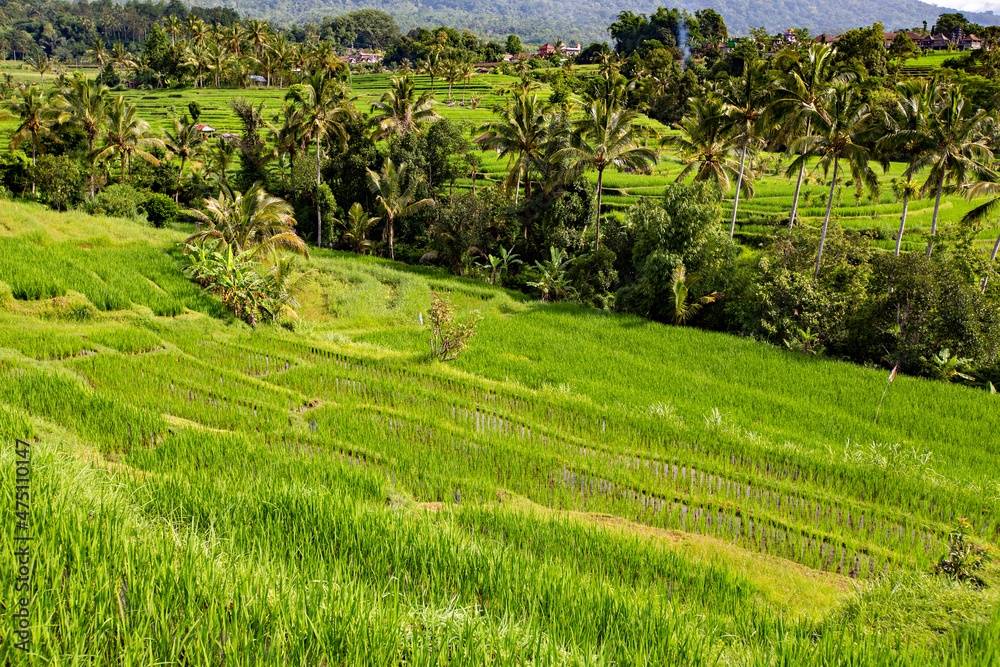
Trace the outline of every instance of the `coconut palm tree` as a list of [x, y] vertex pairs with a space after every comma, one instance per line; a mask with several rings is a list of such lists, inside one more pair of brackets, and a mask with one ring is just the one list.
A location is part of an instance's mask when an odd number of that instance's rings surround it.
[[215, 87], [221, 88], [220, 79], [230, 59], [229, 55], [224, 46], [215, 41], [210, 41], [203, 53], [205, 62], [208, 70], [214, 73]]
[[376, 202], [382, 211], [388, 238], [391, 259], [394, 259], [394, 228], [395, 222], [410, 215], [423, 208], [433, 205], [434, 201], [429, 198], [415, 200], [416, 190], [422, 177], [415, 173], [408, 174], [408, 166], [404, 163], [397, 168], [389, 158], [383, 165], [381, 173], [368, 169], [369, 188], [376, 197]]
[[417, 62], [418, 72], [429, 76], [431, 85], [431, 93], [433, 96], [435, 78], [440, 74], [441, 68], [441, 59], [439, 54], [436, 50], [432, 50], [427, 53], [425, 58]]
[[[97, 140], [108, 117], [108, 87], [78, 74], [69, 81], [69, 86], [61, 91], [59, 104], [68, 113], [70, 122], [83, 130], [87, 136], [88, 146], [88, 154], [93, 160]], [[95, 190], [94, 169], [90, 171], [90, 193], [92, 197]]]
[[171, 40], [171, 47], [176, 46], [176, 38], [185, 32], [181, 19], [173, 15], [171, 15], [166, 17], [165, 21], [166, 31], [170, 36]]
[[346, 105], [346, 92], [342, 85], [324, 71], [308, 75], [303, 82], [302, 88], [290, 94], [293, 101], [301, 105], [302, 111], [302, 136], [308, 141], [314, 140], [316, 148], [316, 178], [317, 246], [322, 244], [322, 218], [321, 207], [318, 199], [321, 182], [321, 143], [333, 139], [337, 141], [341, 150], [346, 150], [347, 136], [343, 123], [352, 113]]
[[533, 162], [543, 150], [548, 134], [548, 119], [543, 106], [536, 95], [519, 93], [515, 95], [513, 104], [506, 108], [493, 108], [497, 119], [481, 125], [477, 131], [486, 133], [477, 141], [483, 150], [496, 150], [499, 156], [508, 158], [509, 164], [506, 187], [509, 194], [513, 190], [515, 205], [517, 204], [522, 179], [526, 185], [526, 195], [530, 196], [530, 174]]
[[372, 116], [370, 122], [374, 128], [373, 138], [376, 142], [385, 139], [392, 135], [402, 136], [411, 132], [419, 132], [420, 123], [439, 120], [440, 116], [434, 110], [434, 99], [430, 92], [418, 96], [412, 77], [406, 75], [401, 77], [392, 76], [389, 88], [382, 96], [379, 102], [372, 105]]
[[771, 101], [772, 83], [767, 74], [763, 60], [757, 60], [744, 66], [744, 72], [742, 76], [724, 81], [716, 90], [724, 105], [724, 111], [717, 121], [726, 129], [741, 141], [740, 164], [735, 193], [730, 233], [731, 238], [734, 236], [742, 184], [745, 174], [746, 159], [750, 149], [761, 137], [764, 129], [766, 112]]
[[111, 60], [114, 64], [120, 77], [123, 69], [130, 67], [135, 67], [135, 63], [132, 59], [131, 55], [122, 42], [114, 45], [111, 52]]
[[244, 193], [232, 190], [227, 183], [220, 183], [219, 197], [206, 199], [205, 211], [189, 210], [189, 214], [207, 227], [185, 239], [186, 244], [225, 244], [238, 254], [247, 253], [256, 257], [278, 249], [283, 249], [308, 257], [308, 249], [304, 241], [295, 233], [294, 208], [284, 200], [268, 194], [260, 183], [256, 183]]
[[896, 184], [896, 190], [902, 201], [902, 209], [900, 225], [898, 232], [895, 250], [895, 256], [900, 256], [902, 240], [905, 232], [909, 201], [920, 197], [921, 188], [919, 184], [909, 179], [904, 179]]
[[622, 169], [642, 169], [657, 160], [656, 152], [640, 145], [639, 136], [634, 125], [638, 113], [600, 101], [593, 101], [585, 108], [583, 117], [573, 122], [573, 133], [568, 147], [559, 152], [558, 156], [567, 158], [574, 162], [573, 172], [578, 173], [594, 168], [598, 171], [597, 186], [597, 211], [595, 235], [595, 251], [600, 249], [600, 228], [602, 208], [603, 174], [610, 165]]
[[[724, 131], [721, 125], [715, 121], [723, 112], [722, 102], [717, 97], [710, 96], [703, 98], [691, 98], [689, 102], [689, 113], [679, 122], [684, 135], [668, 135], [661, 140], [661, 145], [672, 145], [678, 147], [686, 165], [676, 179], [678, 183], [694, 173], [694, 182], [706, 182], [714, 184], [721, 192], [728, 192], [739, 173], [740, 150], [738, 141]], [[753, 196], [753, 178], [750, 172], [742, 180], [743, 194]]]
[[895, 252], [899, 256], [904, 233], [910, 200], [922, 196], [922, 189], [912, 180], [924, 165], [915, 163], [916, 157], [932, 146], [927, 124], [934, 112], [933, 108], [936, 102], [938, 85], [936, 79], [917, 82], [905, 82], [897, 87], [897, 103], [893, 113], [886, 115], [879, 120], [886, 134], [876, 142], [876, 150], [882, 155], [904, 153], [910, 157], [910, 162], [903, 175], [903, 180], [895, 185], [897, 193], [902, 199], [903, 207]]
[[199, 47], [203, 45], [206, 39], [208, 32], [208, 28], [204, 20], [191, 16], [188, 21], [187, 32], [191, 43], [195, 46]]
[[443, 78], [449, 83], [448, 96], [450, 102], [453, 97], [452, 93], [454, 84], [462, 80], [465, 75], [467, 65], [453, 56], [444, 61], [442, 69]]
[[90, 60], [98, 65], [99, 68], [103, 69], [105, 62], [108, 60], [109, 54], [102, 39], [98, 38], [93, 41], [91, 48], [89, 48], [86, 53]]
[[[43, 139], [51, 135], [53, 126], [65, 122], [70, 115], [58, 106], [50, 104], [43, 96], [41, 89], [35, 86], [29, 86], [19, 90], [17, 96], [3, 103], [5, 111], [1, 118], [16, 120], [19, 124], [10, 136], [10, 147], [12, 151], [18, 149], [26, 142], [31, 142], [32, 168], [36, 165], [37, 150]], [[32, 193], [35, 194], [34, 169], [32, 169]]]
[[43, 83], [44, 83], [44, 75], [52, 70], [52, 63], [49, 57], [43, 53], [39, 53], [29, 59], [28, 63], [31, 68], [38, 72]]
[[277, 115], [272, 119], [274, 123], [280, 122], [280, 125], [274, 124], [269, 125], [269, 138], [273, 146], [274, 156], [278, 159], [281, 166], [281, 180], [285, 181], [284, 158], [288, 158], [290, 171], [294, 171], [294, 162], [302, 150], [303, 113], [294, 103], [286, 102], [283, 107], [281, 114]]
[[[971, 200], [981, 196], [991, 196], [990, 200], [976, 207], [963, 217], [962, 223], [970, 225], [979, 224], [989, 216], [994, 215], [1000, 208], [1000, 184], [995, 180], [980, 180], [966, 187], [964, 193], [967, 199]], [[990, 256], [989, 265], [980, 282], [981, 291], [985, 292], [988, 282], [989, 276], [992, 271], [992, 266], [1000, 252], [1000, 235], [999, 233]]]
[[340, 222], [343, 228], [341, 243], [350, 246], [354, 252], [361, 254], [367, 254], [372, 245], [371, 241], [366, 238], [370, 229], [381, 220], [377, 217], [370, 217], [364, 210], [360, 203], [355, 202], [348, 211], [346, 219]]
[[872, 193], [878, 189], [878, 179], [870, 164], [871, 154], [868, 147], [878, 128], [871, 120], [870, 110], [858, 89], [846, 83], [837, 83], [818, 101], [819, 113], [812, 119], [812, 134], [798, 139], [792, 144], [792, 152], [799, 155], [796, 162], [807, 160], [811, 156], [820, 156], [819, 165], [827, 176], [832, 166], [831, 185], [821, 235], [814, 277], [819, 274], [838, 177], [841, 161], [846, 161], [855, 182], [866, 184]]
[[196, 124], [190, 121], [185, 117], [175, 118], [173, 122], [173, 129], [164, 133], [164, 143], [168, 151], [168, 158], [180, 158], [180, 167], [178, 177], [178, 185], [175, 191], [175, 202], [179, 201], [180, 182], [183, 178], [185, 165], [190, 161], [196, 160], [201, 151], [204, 139]]
[[[796, 138], [810, 135], [812, 122], [818, 110], [817, 104], [834, 83], [849, 81], [857, 76], [857, 71], [836, 58], [836, 48], [823, 44], [812, 44], [805, 53], [788, 52], [792, 55], [782, 55], [779, 69], [784, 72], [778, 81], [774, 93], [775, 97], [770, 110], [778, 122], [777, 137], [790, 145]], [[806, 166], [805, 161], [800, 161], [789, 221], [789, 232], [794, 227]]]
[[696, 316], [703, 306], [714, 302], [719, 296], [718, 292], [703, 296], [693, 301], [688, 300], [691, 288], [700, 278], [697, 274], [687, 274], [685, 265], [681, 264], [673, 269], [671, 280], [671, 287], [674, 297], [674, 313], [673, 324], [677, 326], [683, 325]]
[[988, 167], [992, 159], [992, 153], [983, 135], [983, 127], [989, 113], [985, 110], [974, 111], [967, 107], [967, 101], [960, 88], [955, 85], [940, 93], [934, 114], [926, 125], [927, 138], [923, 149], [916, 155], [909, 169], [915, 172], [928, 168], [928, 176], [923, 185], [922, 193], [935, 192], [935, 203], [932, 220], [931, 235], [927, 248], [927, 257], [931, 256], [936, 232], [941, 198], [945, 183], [950, 182], [956, 189], [966, 185], [970, 175], [991, 173]]
[[107, 110], [107, 120], [104, 135], [104, 147], [95, 154], [95, 162], [100, 163], [113, 158], [118, 160], [120, 165], [120, 182], [125, 183], [126, 168], [130, 169], [131, 162], [136, 156], [157, 167], [161, 162], [145, 148], [163, 147], [163, 140], [149, 135], [149, 123], [138, 118], [137, 107], [127, 103], [122, 95], [112, 100]]

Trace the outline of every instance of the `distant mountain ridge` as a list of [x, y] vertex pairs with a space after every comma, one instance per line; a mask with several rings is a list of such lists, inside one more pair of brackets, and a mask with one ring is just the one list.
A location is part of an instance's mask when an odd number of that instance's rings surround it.
[[[813, 34], [836, 33], [881, 21], [887, 30], [918, 27], [926, 20], [931, 27], [939, 13], [958, 11], [915, 0], [680, 0], [669, 2], [650, 0], [220, 0], [202, 0], [202, 3], [227, 6], [249, 16], [284, 22], [300, 22], [364, 8], [378, 9], [392, 14], [403, 30], [441, 25], [470, 30], [483, 36], [498, 38], [514, 32], [527, 42], [549, 42], [559, 39], [568, 42], [610, 41], [605, 29], [620, 11], [653, 13], [658, 6], [679, 7], [692, 11], [710, 7], [722, 14], [732, 35], [747, 34], [751, 27], [765, 27], [772, 33], [791, 28], [808, 28]], [[963, 12], [971, 21], [985, 25], [1000, 24], [1000, 16], [989, 12]]]

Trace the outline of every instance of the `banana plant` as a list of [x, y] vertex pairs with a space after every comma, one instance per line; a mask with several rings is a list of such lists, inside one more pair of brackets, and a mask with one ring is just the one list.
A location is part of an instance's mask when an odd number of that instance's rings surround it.
[[507, 274], [512, 267], [523, 263], [519, 258], [518, 254], [514, 253], [514, 246], [509, 249], [504, 249], [501, 245], [499, 257], [491, 254], [487, 257], [490, 273], [490, 280], [491, 284], [496, 285], [501, 282], [504, 275]]

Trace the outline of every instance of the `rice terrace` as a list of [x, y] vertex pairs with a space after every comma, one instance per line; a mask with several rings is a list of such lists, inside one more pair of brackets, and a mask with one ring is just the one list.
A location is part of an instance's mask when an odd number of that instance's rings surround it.
[[44, 3], [32, 11], [12, 2], [0, 16], [0, 527], [0, 665], [588, 665], [1000, 667], [1000, 280], [998, 276], [1000, 29], [943, 12], [935, 25], [886, 33], [880, 23], [821, 38], [805, 29], [731, 36], [715, 10], [619, 13], [606, 45], [499, 43], [448, 27], [401, 32], [390, 15], [370, 9], [288, 26], [180, 3]]

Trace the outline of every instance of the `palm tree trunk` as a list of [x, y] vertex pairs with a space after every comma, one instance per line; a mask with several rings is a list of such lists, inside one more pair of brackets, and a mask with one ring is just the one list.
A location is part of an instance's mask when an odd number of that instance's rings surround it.
[[900, 226], [895, 249], [895, 255], [897, 258], [900, 254], [902, 240], [905, 229], [908, 207], [908, 197], [904, 195], [903, 202], [903, 206]]
[[927, 257], [930, 258], [932, 254], [933, 246], [933, 238], [936, 234], [936, 227], [938, 218], [940, 202], [942, 194], [944, 178], [944, 172], [943, 169], [939, 179], [933, 216], [932, 221], [931, 238], [928, 243], [927, 252]]
[[321, 181], [320, 170], [320, 133], [317, 131], [316, 140], [316, 189], [315, 200], [317, 216], [317, 247], [322, 247], [322, 238], [321, 234], [322, 226], [321, 208], [319, 198], [319, 189]]
[[595, 247], [595, 252], [600, 248], [600, 226], [601, 218], [602, 196], [603, 167], [598, 169], [597, 190], [597, 214], [595, 236], [596, 234]]
[[[805, 160], [802, 161], [798, 175], [789, 222], [789, 233], [793, 228], [797, 214], [797, 211], [801, 188], [804, 179], [805, 167]], [[807, 120], [806, 131], [806, 136], [808, 136], [811, 130], [811, 120]], [[801, 154], [804, 156], [806, 152], [804, 147]]]
[[839, 164], [839, 155], [835, 160], [833, 175], [828, 202], [821, 234], [820, 244], [819, 246], [816, 266], [814, 274], [814, 278], [818, 276], [820, 269], [821, 263], [828, 227], [837, 180]]
[[94, 192], [97, 188], [94, 182], [94, 173], [97, 169], [97, 162], [94, 158], [94, 137], [88, 135], [87, 140], [87, 157], [90, 161], [90, 198], [94, 199]]
[[740, 193], [744, 176], [745, 162], [748, 147], [749, 135], [744, 138], [741, 156], [740, 169], [735, 193], [734, 204], [731, 222], [730, 238], [734, 237]]
[[183, 175], [183, 171], [185, 164], [185, 158], [182, 157], [182, 159], [178, 179], [178, 184], [177, 188], [175, 192], [175, 203], [179, 203], [179, 191], [181, 186], [181, 182]]
[[[991, 265], [995, 260], [1000, 250], [1000, 235], [998, 235], [997, 239], [992, 252], [990, 261]], [[987, 272], [983, 277], [981, 283], [981, 292], [985, 293], [988, 281], [989, 275]]]
[[390, 259], [394, 261], [394, 221], [392, 216], [389, 216], [388, 219], [389, 240], [390, 250]]
[[517, 182], [515, 190], [515, 207], [517, 206], [518, 202], [520, 188], [521, 174], [520, 168], [519, 167]]
[[789, 220], [788, 231], [791, 232], [795, 222], [802, 183], [804, 178], [805, 166], [805, 161], [803, 161], [800, 167], [793, 199], [792, 207]]
[[37, 148], [33, 140], [32, 147], [32, 195], [36, 194], [35, 172], [36, 160], [36, 152]]

